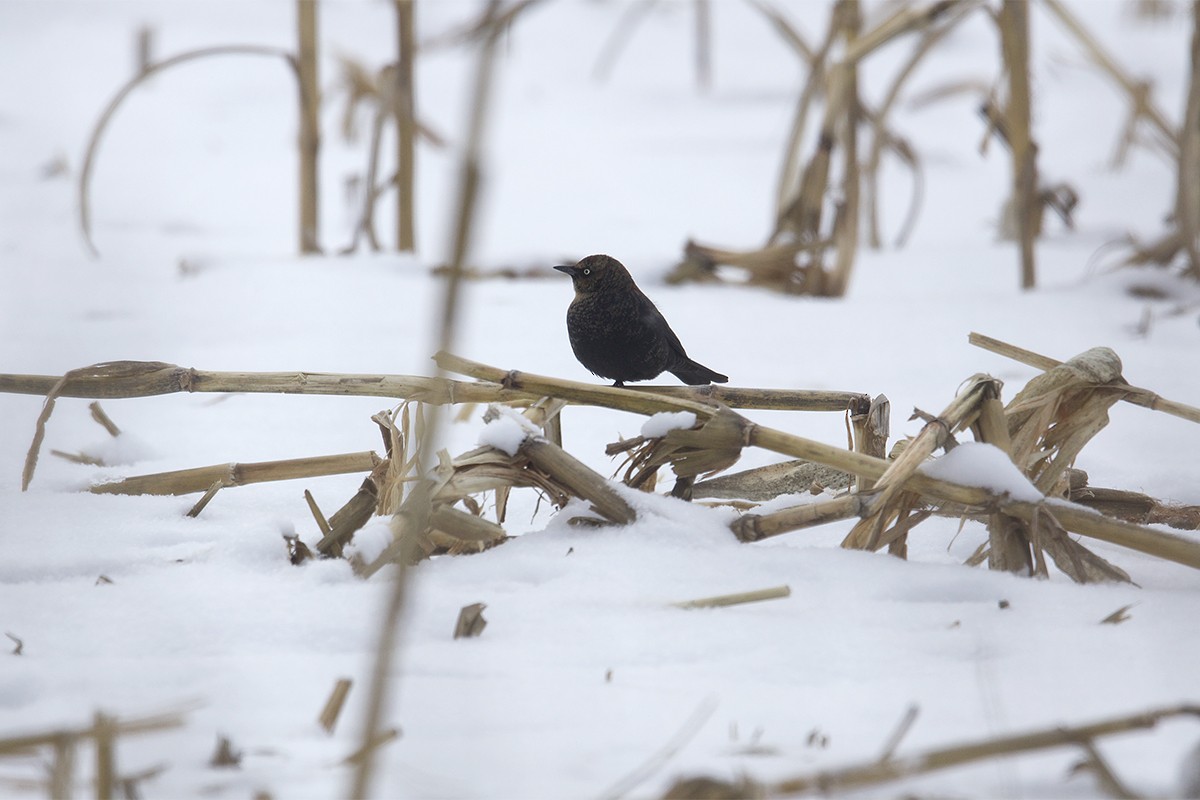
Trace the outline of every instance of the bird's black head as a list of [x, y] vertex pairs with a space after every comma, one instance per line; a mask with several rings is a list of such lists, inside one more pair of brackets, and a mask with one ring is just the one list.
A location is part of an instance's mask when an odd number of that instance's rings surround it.
[[577, 294], [587, 294], [598, 291], [602, 291], [632, 283], [632, 279], [624, 266], [618, 260], [606, 255], [598, 254], [586, 257], [573, 266], [561, 265], [553, 268], [569, 275], [572, 279]]

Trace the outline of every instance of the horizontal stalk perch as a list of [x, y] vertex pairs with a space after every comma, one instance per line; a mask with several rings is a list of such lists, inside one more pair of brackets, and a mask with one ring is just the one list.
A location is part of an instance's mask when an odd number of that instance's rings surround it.
[[706, 417], [716, 412], [715, 406], [692, 399], [659, 397], [639, 392], [632, 392], [626, 387], [599, 386], [517, 371], [507, 371], [462, 358], [446, 352], [439, 352], [433, 357], [439, 368], [498, 384], [530, 394], [557, 397], [565, 400], [649, 415], [665, 411], [690, 411]]
[[869, 394], [841, 391], [747, 388], [712, 384], [705, 386], [666, 386], [658, 385], [624, 386], [628, 390], [673, 398], [692, 399], [722, 404], [732, 408], [764, 410], [818, 411], [843, 412], [848, 409], [867, 408], [870, 403]]
[[686, 410], [708, 415], [714, 412], [716, 402], [734, 408], [781, 410], [839, 411], [869, 406], [870, 398], [866, 393], [807, 390], [780, 390], [730, 387], [714, 385], [694, 387], [678, 386], [634, 386], [614, 387], [567, 380], [514, 370], [508, 371], [440, 351], [433, 358], [442, 369], [536, 396], [552, 396], [575, 402], [646, 414], [668, 411]]
[[[543, 396], [528, 385], [537, 376], [521, 373], [523, 387], [504, 385], [510, 373], [491, 367], [483, 368], [496, 378], [489, 383], [467, 382], [423, 376], [302, 372], [237, 372], [196, 370], [162, 362], [115, 361], [74, 371], [55, 396], [110, 399], [155, 396], [176, 393], [270, 393], [385, 397], [439, 404], [504, 402]], [[785, 390], [727, 387], [641, 386], [627, 389], [684, 400], [725, 404], [734, 408], [785, 410], [840, 411], [869, 399], [864, 393], [806, 390]], [[47, 395], [62, 377], [42, 375], [0, 374], [0, 393]], [[588, 389], [611, 388], [562, 380], [563, 385]], [[677, 410], [675, 405], [652, 410]], [[477, 363], [458, 359], [460, 364], [471, 365]], [[581, 402], [594, 402], [588, 396]]]
[[[418, 376], [295, 372], [237, 372], [203, 371], [161, 362], [118, 361], [99, 364], [73, 372], [55, 396], [110, 399], [155, 396], [176, 393], [277, 393], [319, 395], [370, 396], [412, 400], [434, 404], [500, 402], [528, 398], [529, 394], [504, 389], [499, 386]], [[55, 376], [0, 374], [0, 393], [47, 395], [61, 378]]]
[[362, 452], [296, 459], [249, 463], [232, 463], [130, 477], [117, 481], [95, 485], [89, 490], [93, 493], [174, 495], [205, 491], [216, 483], [226, 486], [238, 486], [255, 483], [371, 471], [382, 459], [372, 451]]
[[[968, 338], [970, 344], [1044, 371], [1060, 366], [1063, 362], [1016, 346], [973, 331]], [[1200, 408], [1182, 403], [1165, 399], [1150, 390], [1129, 385], [1121, 399], [1130, 403], [1166, 413], [1194, 422], [1200, 423]]]

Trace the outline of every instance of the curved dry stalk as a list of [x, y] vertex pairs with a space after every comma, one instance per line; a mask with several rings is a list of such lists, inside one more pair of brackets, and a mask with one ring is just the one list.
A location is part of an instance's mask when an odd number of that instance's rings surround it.
[[[176, 65], [203, 58], [225, 55], [249, 55], [282, 58], [291, 69], [299, 85], [301, 78], [298, 60], [293, 54], [281, 48], [257, 45], [225, 45], [185, 52], [149, 66], [120, 88], [106, 106], [89, 137], [81, 170], [79, 185], [79, 221], [82, 235], [91, 255], [98, 256], [99, 252], [93, 241], [91, 227], [90, 186], [92, 170], [100, 140], [110, 120], [126, 97], [138, 86], [156, 74]], [[303, 86], [300, 94], [303, 98]]]
[[40, 454], [40, 450], [45, 434], [46, 423], [53, 412], [57, 399], [72, 373], [65, 374], [49, 388], [41, 411], [35, 425], [35, 433], [24, 463], [22, 475], [22, 491], [26, 491], [32, 480]]

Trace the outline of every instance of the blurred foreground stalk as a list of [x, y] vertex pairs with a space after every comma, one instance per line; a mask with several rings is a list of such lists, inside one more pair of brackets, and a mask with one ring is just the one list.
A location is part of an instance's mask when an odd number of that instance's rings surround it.
[[[504, 28], [496, 20], [501, 5], [499, 0], [490, 1], [483, 21], [490, 22], [479, 52], [469, 115], [467, 144], [460, 179], [451, 260], [447, 271], [441, 318], [436, 337], [440, 350], [452, 350], [460, 305], [460, 291], [464, 266], [470, 243], [481, 176], [481, 156], [488, 100], [490, 95], [497, 38]], [[367, 705], [361, 737], [361, 749], [348, 797], [361, 798], [370, 796], [375, 769], [375, 756], [383, 717], [387, 710], [394, 658], [399, 636], [399, 624], [407, 586], [406, 560], [400, 559], [384, 612], [368, 690]], [[442, 413], [434, 413], [418, 445], [417, 467], [423, 477], [393, 519], [393, 536], [400, 542], [426, 535], [431, 514], [431, 482], [428, 477], [432, 454], [436, 452]]]

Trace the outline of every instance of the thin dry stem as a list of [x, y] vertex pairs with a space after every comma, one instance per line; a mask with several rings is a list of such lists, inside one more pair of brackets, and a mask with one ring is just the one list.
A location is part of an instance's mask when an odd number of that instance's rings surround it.
[[351, 678], [339, 678], [330, 694], [319, 715], [318, 721], [320, 725], [327, 733], [332, 734], [352, 685]]
[[798, 795], [816, 791], [835, 792], [876, 785], [912, 776], [983, 760], [1025, 752], [1063, 746], [1073, 746], [1105, 736], [1154, 727], [1164, 720], [1181, 716], [1200, 717], [1200, 706], [1182, 705], [1114, 718], [1093, 724], [1074, 726], [1058, 725], [1041, 730], [946, 747], [892, 760], [882, 760], [780, 781], [767, 787], [769, 795]]
[[71, 373], [68, 373], [59, 379], [48, 389], [42, 410], [35, 424], [35, 433], [25, 460], [22, 475], [22, 491], [26, 491], [32, 480], [38, 460], [41, 446], [44, 439], [46, 423], [53, 412], [58, 394], [67, 382]]
[[119, 436], [121, 432], [119, 428], [108, 416], [103, 409], [98, 401], [89, 404], [89, 409], [91, 413], [92, 419], [102, 426], [114, 438]]
[[790, 587], [785, 585], [765, 589], [707, 597], [686, 601], [671, 603], [674, 607], [684, 609], [717, 608], [789, 597], [791, 593]]
[[319, 507], [314, 497], [307, 488], [304, 492], [304, 497], [317, 525], [323, 536], [328, 535], [331, 531], [330, 525], [325, 516]]

